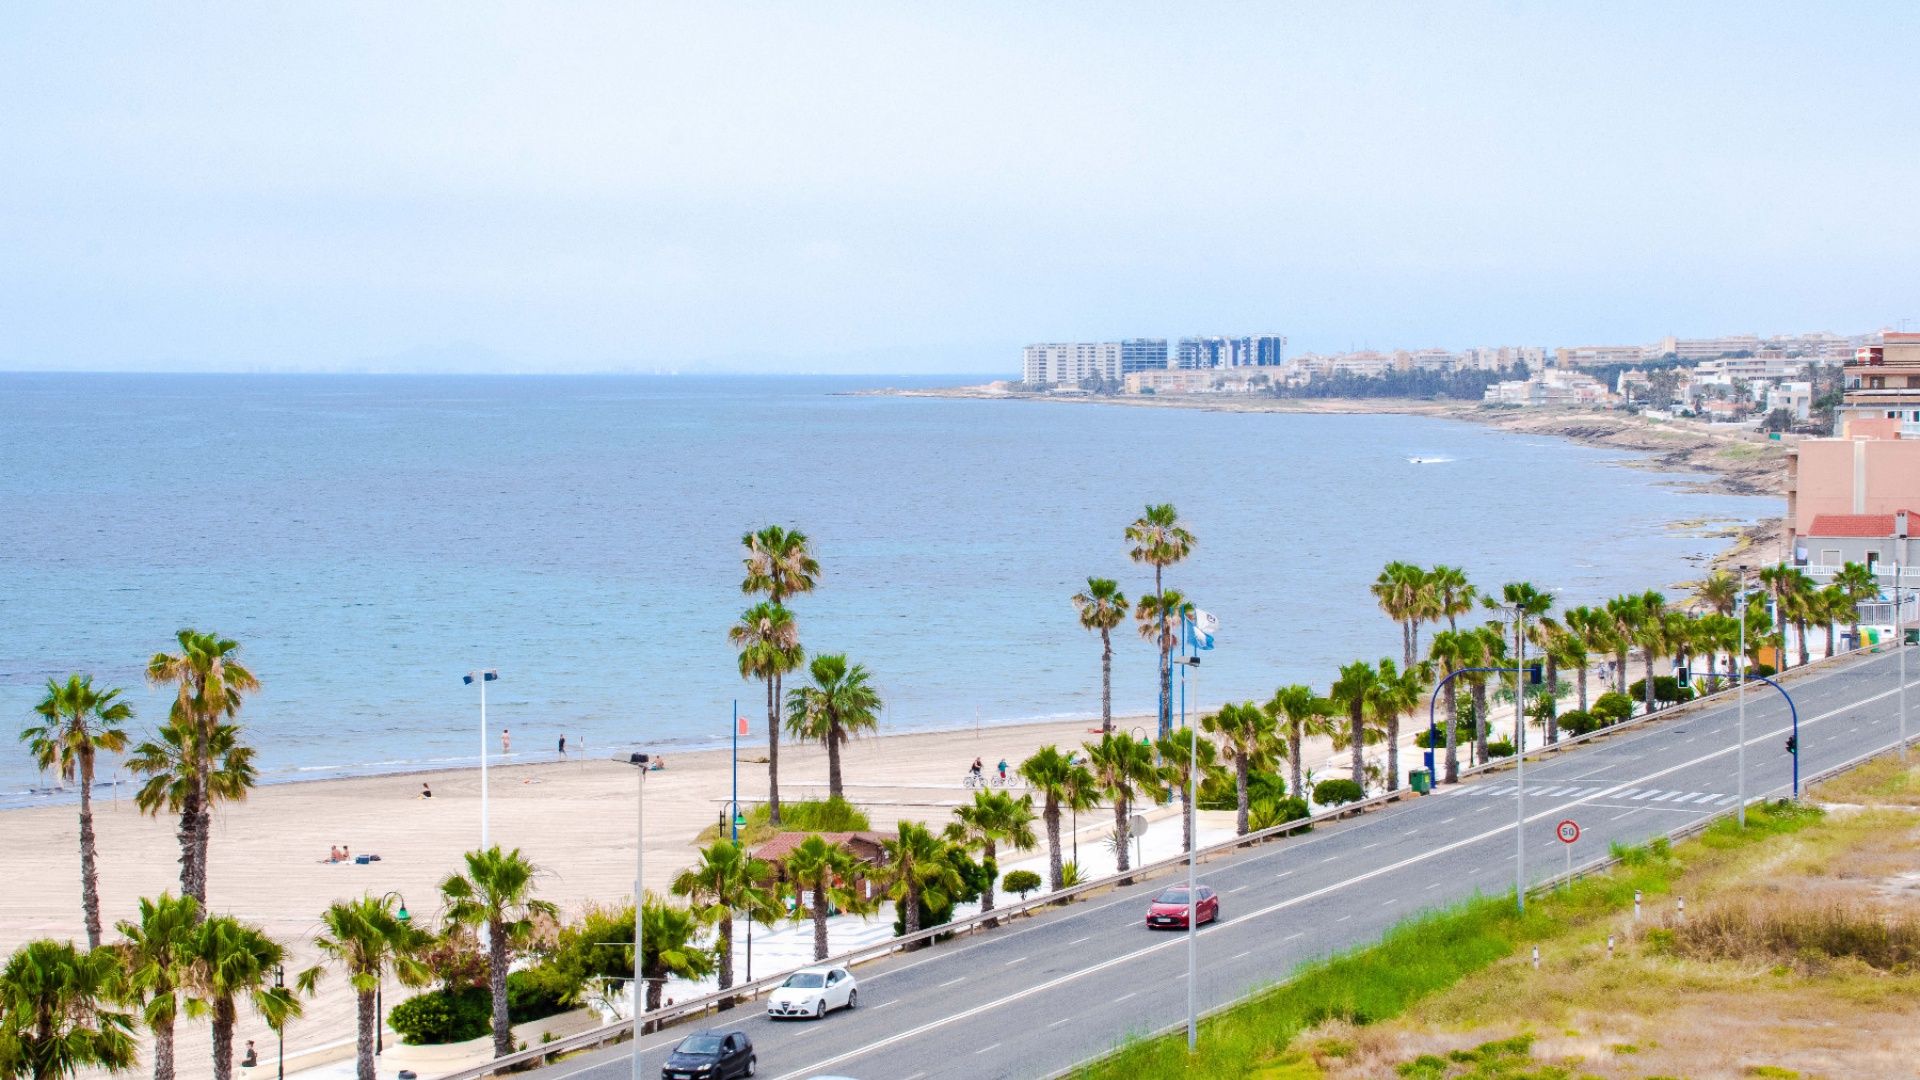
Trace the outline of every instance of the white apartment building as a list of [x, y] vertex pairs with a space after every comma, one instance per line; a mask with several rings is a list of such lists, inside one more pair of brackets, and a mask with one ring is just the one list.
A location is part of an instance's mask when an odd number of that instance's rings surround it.
[[1028, 345], [1024, 348], [1022, 381], [1028, 385], [1076, 385], [1083, 380], [1097, 377], [1119, 382], [1122, 376], [1122, 342], [1100, 343], [1061, 343]]
[[1813, 395], [1812, 384], [1808, 382], [1784, 381], [1768, 389], [1766, 399], [1766, 410], [1770, 413], [1779, 409], [1788, 409], [1797, 421], [1805, 421], [1809, 419]]

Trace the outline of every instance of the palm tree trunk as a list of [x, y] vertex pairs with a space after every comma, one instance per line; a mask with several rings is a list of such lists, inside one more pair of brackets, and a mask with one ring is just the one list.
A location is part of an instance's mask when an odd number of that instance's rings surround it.
[[730, 989], [733, 984], [733, 925], [732, 913], [729, 909], [718, 922], [716, 934], [717, 938], [716, 958], [717, 962], [717, 989], [724, 990]]
[[510, 1054], [514, 1049], [508, 1008], [507, 979], [509, 964], [506, 929], [503, 923], [493, 919], [489, 925], [489, 977], [492, 999], [494, 1052], [496, 1058]]
[[815, 889], [812, 906], [814, 958], [816, 962], [825, 960], [829, 954], [828, 925], [830, 910], [825, 889]]
[[1587, 687], [1588, 669], [1589, 664], [1583, 661], [1579, 667], [1577, 674], [1577, 681], [1579, 708], [1583, 713], [1588, 710], [1588, 691]]
[[1408, 654], [1405, 667], [1409, 669], [1413, 668], [1415, 659], [1419, 654], [1419, 618], [1409, 619], [1411, 642], [1411, 648]]
[[1835, 654], [1836, 640], [1836, 624], [1829, 620], [1826, 625], [1826, 648], [1825, 657], [1830, 658]]
[[1111, 678], [1112, 652], [1109, 628], [1103, 627], [1101, 632], [1103, 645], [1102, 670], [1102, 734], [1112, 733], [1113, 728], [1111, 709]]
[[1291, 781], [1289, 793], [1304, 800], [1307, 796], [1301, 790], [1303, 780], [1301, 759], [1303, 735], [1301, 722], [1297, 720], [1290, 721], [1288, 734]]
[[1644, 675], [1643, 686], [1643, 692], [1645, 711], [1650, 714], [1655, 710], [1655, 680], [1653, 660], [1653, 648], [1650, 644], [1642, 647]]
[[214, 1000], [212, 1012], [211, 1035], [212, 1060], [214, 1080], [232, 1080], [233, 1038], [235, 1022], [235, 1009], [231, 996]]
[[1557, 659], [1552, 653], [1548, 653], [1545, 662], [1546, 698], [1546, 743], [1552, 744], [1558, 741], [1557, 708]]
[[1249, 762], [1245, 753], [1238, 753], [1236, 758], [1237, 814], [1236, 825], [1237, 835], [1246, 835], [1249, 830], [1249, 796], [1248, 792]]
[[375, 998], [373, 989], [357, 990], [357, 1017], [356, 1080], [377, 1080], [375, 1065], [375, 1031], [377, 1023]]
[[1624, 695], [1627, 687], [1626, 676], [1628, 662], [1629, 648], [1625, 645], [1621, 645], [1617, 651], [1616, 656], [1615, 683], [1615, 691]]
[[[1186, 812], [1192, 809], [1183, 805], [1182, 819], [1183, 831], [1183, 851], [1190, 852], [1194, 849], [1194, 836], [1193, 831], [1195, 819], [1193, 813]], [[1180, 784], [1182, 801], [1184, 805], [1188, 787], [1185, 781]]]
[[830, 799], [843, 799], [843, 788], [841, 758], [841, 742], [843, 735], [838, 720], [829, 715], [829, 725], [826, 736], [829, 770], [829, 785]]
[[181, 869], [181, 890], [183, 896], [191, 896], [204, 903], [204, 882], [198, 871], [196, 834], [199, 826], [199, 793], [190, 786], [182, 805], [177, 836], [181, 849], [180, 861]]
[[1052, 891], [1060, 891], [1064, 886], [1063, 879], [1064, 875], [1060, 832], [1061, 828], [1061, 817], [1058, 799], [1054, 793], [1048, 792], [1044, 812], [1044, 816], [1050, 852], [1049, 857], [1050, 885]]
[[154, 1040], [154, 1080], [175, 1080], [175, 1044], [173, 1019], [169, 1016], [163, 1019], [152, 1020], [149, 1024]]
[[91, 805], [91, 788], [93, 777], [93, 764], [91, 753], [82, 756], [80, 771], [80, 793], [79, 832], [83, 909], [89, 950], [100, 946], [101, 930], [100, 908], [97, 888], [96, 842]]
[[769, 675], [766, 680], [768, 693], [769, 783], [769, 819], [771, 824], [777, 825], [781, 823], [778, 771], [779, 725], [779, 715], [777, 707], [778, 675]]
[[666, 974], [664, 966], [658, 960], [645, 970], [646, 984], [645, 996], [646, 1008], [648, 1012], [656, 1011], [660, 1008]]
[[204, 905], [208, 889], [209, 871], [209, 850], [211, 831], [211, 797], [203, 790], [194, 840], [195, 844], [196, 892], [194, 897]]
[[1443, 691], [1446, 711], [1449, 719], [1445, 729], [1445, 781], [1450, 784], [1458, 782], [1457, 725], [1457, 697], [1454, 680], [1449, 678]]
[[1794, 624], [1797, 638], [1799, 662], [1803, 667], [1810, 663], [1810, 659], [1807, 638], [1807, 624], [1805, 620], [1797, 619]]
[[1403, 666], [1410, 669], [1413, 665], [1414, 645], [1413, 639], [1412, 619], [1402, 620], [1403, 640]]
[[1130, 832], [1127, 811], [1127, 800], [1123, 797], [1116, 797], [1113, 804], [1115, 823], [1114, 827], [1116, 840], [1117, 871], [1124, 872], [1130, 870], [1129, 847]]
[[1161, 738], [1170, 737], [1172, 708], [1170, 659], [1172, 642], [1167, 629], [1167, 613], [1164, 606], [1163, 567], [1156, 562], [1155, 569], [1156, 612], [1160, 622], [1160, 631], [1158, 635], [1159, 653], [1160, 696], [1158, 733]]
[[1400, 717], [1398, 713], [1393, 713], [1387, 717], [1387, 790], [1390, 792], [1398, 790], [1399, 785], [1398, 772], [1398, 737], [1400, 725]]
[[1365, 786], [1363, 740], [1364, 733], [1363, 718], [1363, 702], [1355, 701], [1350, 707], [1350, 732], [1351, 740], [1350, 753], [1351, 779], [1364, 790]]
[[1488, 712], [1487, 694], [1484, 681], [1473, 684], [1471, 696], [1474, 711], [1475, 731], [1475, 764], [1485, 764], [1488, 758], [1487, 716]]
[[[989, 878], [982, 892], [981, 907], [981, 913], [993, 912], [995, 905], [995, 884], [993, 878]], [[986, 860], [993, 863], [997, 872], [997, 857], [996, 843], [989, 837], [985, 842], [983, 853]], [[996, 921], [988, 925], [997, 925]]]
[[904, 931], [907, 936], [918, 932], [920, 928], [920, 888], [909, 879], [909, 887], [905, 901], [907, 908], [902, 914]]

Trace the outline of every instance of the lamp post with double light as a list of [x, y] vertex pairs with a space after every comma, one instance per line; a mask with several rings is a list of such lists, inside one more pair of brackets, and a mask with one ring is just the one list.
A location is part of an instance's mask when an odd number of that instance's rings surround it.
[[[383, 998], [384, 971], [376, 985], [376, 1056], [384, 1052], [384, 1021]], [[379, 898], [383, 905], [389, 897], [398, 901], [396, 917], [401, 924], [410, 924], [410, 916], [403, 897], [398, 891], [390, 891]]]
[[481, 850], [488, 848], [489, 832], [487, 757], [488, 736], [486, 718], [486, 682], [498, 680], [498, 669], [483, 669], [469, 672], [462, 678], [466, 685], [480, 684], [480, 762], [481, 830]]
[[643, 1017], [645, 1008], [646, 984], [644, 972], [643, 928], [644, 922], [644, 781], [651, 764], [651, 757], [648, 753], [634, 752], [623, 758], [618, 758], [636, 769], [637, 779], [636, 822], [636, 867], [634, 883], [635, 915], [633, 972], [634, 1012], [634, 1043], [631, 1058], [632, 1080], [644, 1080], [642, 1051]]

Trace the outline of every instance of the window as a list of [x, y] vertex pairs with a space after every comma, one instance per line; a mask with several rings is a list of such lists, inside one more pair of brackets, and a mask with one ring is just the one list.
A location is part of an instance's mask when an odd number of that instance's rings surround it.
[[1821, 549], [1821, 565], [1832, 567], [1841, 566], [1843, 562], [1840, 549]]

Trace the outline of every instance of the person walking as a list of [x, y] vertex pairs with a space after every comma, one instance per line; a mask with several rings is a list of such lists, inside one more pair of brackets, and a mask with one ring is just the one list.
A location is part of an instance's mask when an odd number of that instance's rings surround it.
[[563, 734], [559, 736], [558, 745], [558, 752], [560, 757], [564, 760], [567, 754], [567, 737]]

